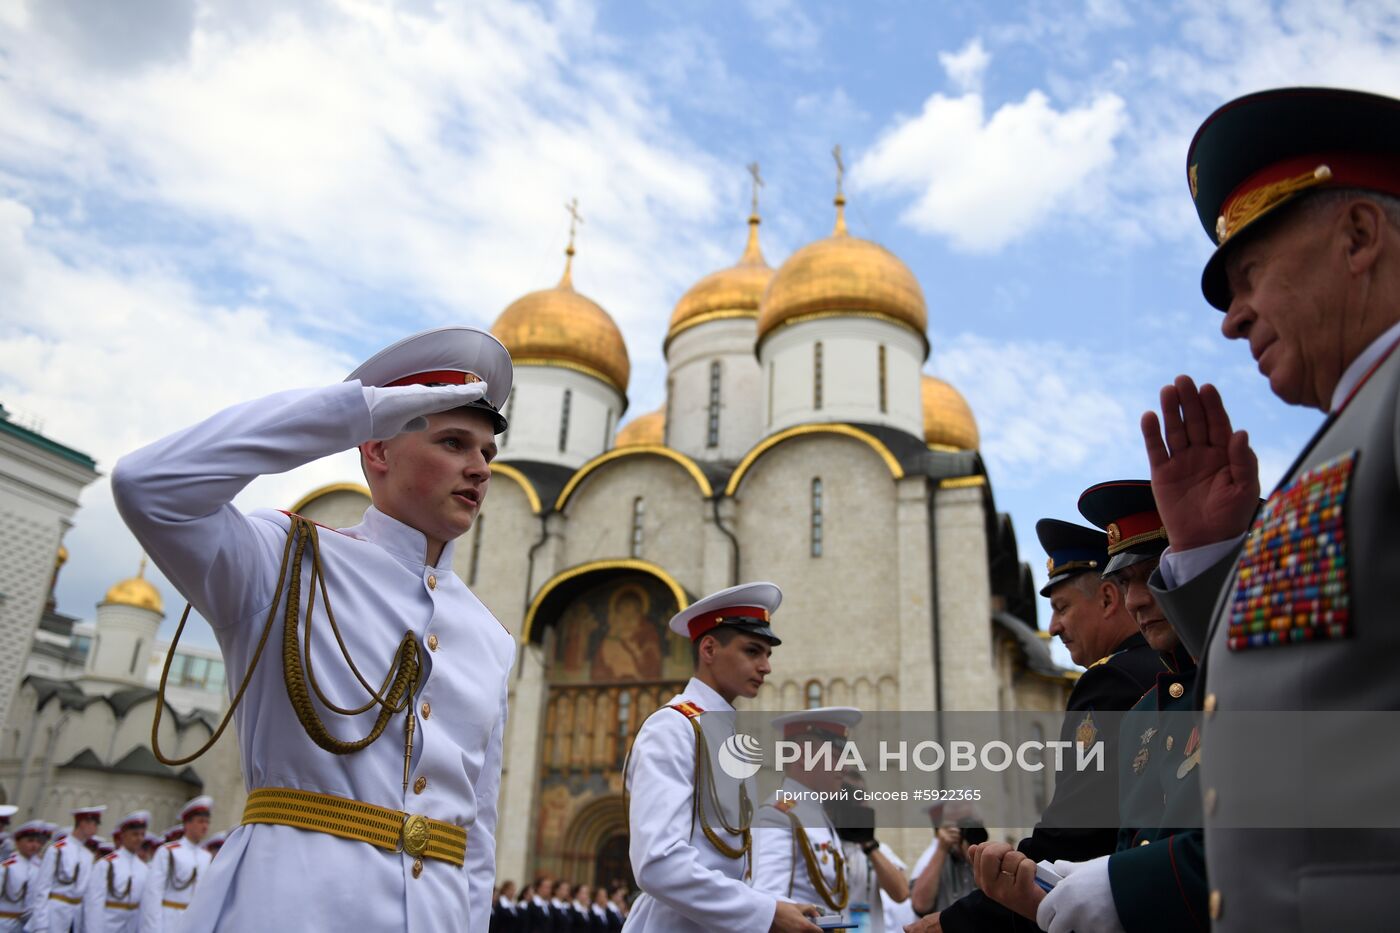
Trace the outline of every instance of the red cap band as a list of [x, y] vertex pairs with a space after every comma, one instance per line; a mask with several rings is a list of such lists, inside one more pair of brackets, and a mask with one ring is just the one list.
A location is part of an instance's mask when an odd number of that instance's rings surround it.
[[690, 621], [687, 627], [692, 641], [698, 640], [702, 636], [720, 625], [723, 620], [731, 620], [737, 617], [749, 619], [766, 624], [770, 619], [770, 613], [763, 608], [748, 606], [734, 606], [708, 612]]
[[427, 371], [400, 378], [389, 383], [384, 387], [395, 387], [413, 385], [445, 384], [452, 385], [464, 385], [483, 381], [476, 374], [462, 371]]

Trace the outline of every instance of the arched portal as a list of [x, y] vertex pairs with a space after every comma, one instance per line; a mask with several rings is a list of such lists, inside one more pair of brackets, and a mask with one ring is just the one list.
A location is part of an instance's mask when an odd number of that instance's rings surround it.
[[534, 845], [536, 873], [546, 873], [573, 883], [610, 883], [626, 859], [627, 814], [623, 802], [623, 764], [644, 719], [681, 689], [693, 670], [688, 643], [669, 632], [667, 623], [686, 601], [685, 592], [663, 571], [641, 561], [615, 561], [568, 570], [544, 586], [533, 604], [528, 637], [544, 648], [546, 690], [542, 727]]

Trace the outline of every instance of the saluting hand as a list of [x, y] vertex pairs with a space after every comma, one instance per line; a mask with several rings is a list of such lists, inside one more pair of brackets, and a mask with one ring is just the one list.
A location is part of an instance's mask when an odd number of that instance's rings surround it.
[[427, 426], [427, 415], [459, 408], [484, 397], [487, 390], [486, 382], [477, 382], [464, 385], [412, 385], [388, 387], [364, 387], [371, 417], [371, 440], [388, 440], [401, 433], [426, 430]]
[[821, 929], [807, 918], [820, 915], [821, 911], [816, 905], [778, 901], [775, 913], [770, 929], [770, 933], [822, 933]]
[[1234, 431], [1218, 390], [1206, 383], [1198, 391], [1192, 379], [1183, 375], [1161, 390], [1162, 422], [1149, 410], [1140, 421], [1150, 467], [1153, 494], [1172, 548], [1177, 552], [1231, 539], [1246, 533], [1257, 506], [1259, 494], [1258, 462], [1244, 431]]

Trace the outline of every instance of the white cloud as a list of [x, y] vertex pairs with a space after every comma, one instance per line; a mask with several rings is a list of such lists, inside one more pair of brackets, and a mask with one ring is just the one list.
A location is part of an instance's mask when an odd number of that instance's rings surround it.
[[1095, 200], [1085, 190], [1098, 183], [1115, 158], [1115, 142], [1127, 124], [1123, 100], [1114, 94], [1098, 94], [1086, 105], [1060, 111], [1039, 91], [1031, 91], [1021, 102], [1004, 104], [988, 117], [982, 95], [973, 92], [959, 97], [929, 96], [919, 116], [903, 120], [884, 133], [853, 170], [855, 184], [875, 191], [913, 195], [914, 201], [901, 213], [901, 220], [920, 231], [945, 237], [958, 249], [977, 252], [995, 251], [1062, 213], [1076, 213]]
[[958, 53], [939, 52], [938, 59], [951, 81], [963, 92], [981, 92], [983, 74], [990, 62], [990, 56], [985, 49], [980, 38], [974, 38]]
[[746, 6], [753, 19], [765, 30], [764, 39], [771, 46], [781, 52], [793, 54], [808, 51], [816, 47], [821, 39], [820, 29], [804, 10], [798, 0], [746, 0]]

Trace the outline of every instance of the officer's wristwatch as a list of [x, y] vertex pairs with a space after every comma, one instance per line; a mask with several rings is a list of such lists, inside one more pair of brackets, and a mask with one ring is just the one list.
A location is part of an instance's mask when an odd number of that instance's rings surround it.
[[868, 856], [873, 852], [879, 849], [880, 843], [873, 838], [861, 844], [860, 848], [863, 853]]

